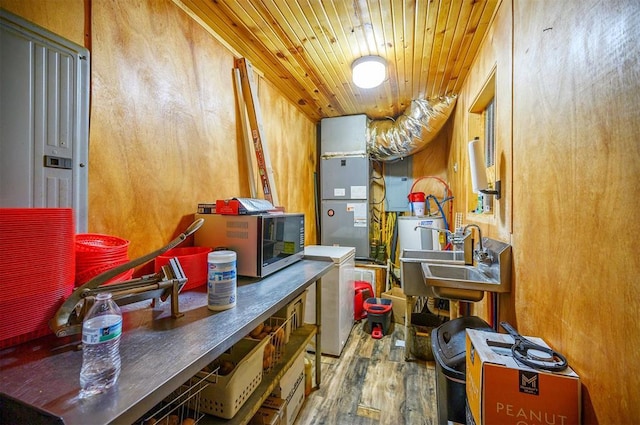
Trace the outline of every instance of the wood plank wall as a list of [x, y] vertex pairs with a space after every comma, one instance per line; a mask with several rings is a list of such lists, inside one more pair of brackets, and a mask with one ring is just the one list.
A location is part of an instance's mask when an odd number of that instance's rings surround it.
[[[448, 179], [458, 197], [468, 185], [466, 154], [468, 109], [492, 66], [497, 65], [498, 139], [502, 178], [509, 180], [496, 222], [480, 223], [490, 236], [512, 242], [514, 252], [514, 287], [511, 295], [501, 297], [501, 317], [514, 323], [524, 334], [540, 335], [566, 356], [583, 380], [583, 423], [635, 423], [640, 416], [640, 390], [636, 378], [640, 373], [640, 342], [637, 237], [640, 233], [639, 200], [640, 155], [638, 110], [640, 106], [640, 12], [636, 1], [532, 1], [503, 0], [483, 49], [461, 91], [453, 121], [445, 130], [452, 136], [448, 145], [443, 140], [415, 156], [415, 176], [443, 173], [428, 157], [447, 154]], [[93, 2], [93, 35], [90, 197], [90, 230], [131, 238], [134, 257], [165, 243], [189, 221], [196, 202], [248, 192], [230, 76], [233, 56], [168, 1]], [[315, 126], [281, 98], [267, 82], [260, 82], [260, 96], [281, 198], [290, 210], [301, 210], [312, 218], [311, 175], [315, 167]], [[74, 17], [83, 16], [83, 1], [1, 0], [1, 6], [82, 45], [83, 28]], [[307, 243], [315, 243], [315, 231], [307, 220]]]
[[[511, 243], [513, 202], [512, 197], [512, 120], [511, 116], [512, 104], [512, 10], [510, 1], [503, 1], [499, 7], [495, 15], [491, 26], [458, 97], [452, 123], [453, 134], [447, 160], [448, 176], [455, 196], [454, 211], [463, 214], [465, 224], [470, 223], [478, 224], [481, 228], [484, 236]], [[468, 206], [475, 204], [469, 198], [478, 196], [470, 191], [471, 182], [467, 143], [479, 134], [473, 129], [471, 121], [478, 118], [470, 110], [490, 78], [495, 72], [496, 133], [496, 179], [501, 181], [503, 194], [499, 201], [494, 200], [494, 212], [489, 217], [471, 214]], [[513, 295], [508, 293], [499, 296], [499, 309], [503, 320], [513, 320]], [[486, 295], [484, 299], [472, 305], [472, 312], [491, 323], [489, 303], [490, 296]]]
[[0, 0], [0, 7], [6, 10], [48, 30], [81, 46], [85, 46], [84, 37], [85, 13], [84, 0], [62, 0], [48, 1], [26, 0]]
[[515, 292], [518, 324], [524, 332], [535, 332], [545, 336], [557, 349], [566, 353], [584, 381], [584, 423], [636, 423], [640, 417], [640, 386], [636, 378], [640, 373], [640, 291], [639, 286], [640, 258], [637, 247], [640, 224], [639, 202], [640, 194], [640, 118], [640, 6], [636, 0], [561, 2], [549, 0], [516, 3], [514, 13], [514, 157], [514, 245], [519, 246], [515, 259], [519, 285]]
[[[92, 86], [90, 127], [89, 196], [89, 231], [120, 236], [131, 241], [129, 256], [135, 258], [161, 247], [182, 231], [191, 222], [198, 203], [237, 196], [250, 197], [250, 189], [232, 73], [234, 57], [231, 52], [169, 0], [92, 1], [92, 49], [91, 54]], [[280, 203], [288, 211], [306, 213], [306, 244], [317, 243], [314, 204], [314, 172], [316, 168], [316, 125], [276, 91], [269, 82], [259, 80], [259, 95], [267, 146], [270, 151]], [[2, 6], [82, 45], [84, 6], [82, 1], [48, 1], [43, 9], [39, 0], [3, 1]], [[73, 16], [73, 24], [66, 28], [59, 23]]]
[[[512, 322], [523, 334], [540, 336], [566, 356], [583, 381], [583, 422], [587, 424], [636, 423], [640, 415], [640, 387], [637, 383], [640, 370], [639, 284], [640, 258], [637, 251], [640, 217], [638, 210], [640, 165], [640, 119], [640, 8], [637, 1], [604, 1], [503, 0], [492, 26], [458, 99], [449, 159], [449, 177], [457, 196], [469, 186], [466, 155], [468, 109], [493, 65], [497, 66], [496, 87], [498, 146], [501, 179], [507, 179], [505, 198], [499, 202], [500, 211], [495, 222], [480, 223], [489, 235], [512, 243], [514, 258], [514, 284], [512, 294], [500, 298], [500, 318]], [[464, 164], [465, 171], [455, 173], [454, 163]], [[476, 313], [486, 314], [480, 307]]]

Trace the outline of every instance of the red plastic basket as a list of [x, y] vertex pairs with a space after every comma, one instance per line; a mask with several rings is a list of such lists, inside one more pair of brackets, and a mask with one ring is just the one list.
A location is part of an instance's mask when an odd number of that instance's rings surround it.
[[75, 274], [74, 240], [75, 228], [72, 208], [8, 208], [0, 210], [0, 275], [5, 277], [0, 283], [0, 309], [4, 317], [11, 318], [0, 323], [0, 348], [12, 346], [49, 333], [48, 322], [62, 303], [72, 293]]
[[[76, 287], [80, 286], [87, 282], [96, 276], [114, 268], [121, 264], [125, 263], [124, 262], [117, 264], [107, 264], [90, 269], [84, 270], [80, 273], [76, 274]], [[120, 282], [131, 279], [133, 275], [134, 270], [130, 269], [116, 276], [105, 283], [108, 284]]]
[[[119, 265], [129, 261], [128, 253], [129, 241], [118, 237], [109, 235], [92, 233], [76, 234], [75, 243], [76, 267], [76, 277], [75, 281], [76, 287], [80, 286], [94, 277]], [[132, 275], [132, 270], [119, 275], [108, 282], [113, 283], [129, 279]]]
[[208, 247], [183, 247], [172, 249], [155, 258], [155, 273], [159, 272], [162, 266], [168, 263], [171, 258], [177, 257], [188, 280], [183, 289], [188, 290], [204, 285], [207, 281], [207, 258], [208, 254], [212, 249]]
[[127, 250], [130, 242], [127, 240], [117, 237], [109, 235], [90, 233], [85, 233], [76, 235], [76, 250], [82, 252], [98, 252], [102, 253], [107, 252], [119, 252]]

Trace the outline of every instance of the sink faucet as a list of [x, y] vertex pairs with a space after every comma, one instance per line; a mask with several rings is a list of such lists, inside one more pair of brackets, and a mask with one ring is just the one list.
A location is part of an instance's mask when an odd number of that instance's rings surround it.
[[424, 229], [438, 231], [447, 234], [447, 236], [452, 235], [452, 232], [447, 229], [434, 227], [430, 226], [418, 225], [414, 227], [414, 231], [416, 231], [419, 229]]
[[473, 265], [473, 258], [471, 242], [471, 232], [467, 232], [461, 228], [456, 229], [455, 233], [447, 229], [421, 225], [417, 225], [414, 229], [415, 232], [419, 229], [424, 229], [436, 231], [446, 234], [448, 243], [449, 241], [454, 247], [454, 251], [464, 251], [464, 261], [466, 265]]
[[445, 233], [447, 237], [447, 240], [449, 240], [451, 234], [452, 234], [448, 229], [438, 228], [430, 226], [420, 225], [418, 225], [414, 227], [414, 231], [418, 231], [418, 229], [423, 229], [437, 231], [443, 233]]
[[472, 227], [476, 228], [479, 234], [479, 238], [478, 249], [473, 249], [473, 258], [479, 263], [489, 265], [492, 263], [493, 259], [489, 252], [483, 247], [482, 236], [482, 232], [480, 227], [476, 224], [468, 224], [462, 229], [462, 233], [467, 236], [471, 235], [471, 231], [467, 235], [467, 230]]

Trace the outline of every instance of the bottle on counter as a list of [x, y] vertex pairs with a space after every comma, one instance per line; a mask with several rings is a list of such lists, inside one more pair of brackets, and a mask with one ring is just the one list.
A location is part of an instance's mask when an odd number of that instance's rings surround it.
[[228, 250], [216, 250], [208, 254], [208, 309], [215, 311], [220, 311], [235, 307], [237, 294], [237, 257], [236, 252]]
[[83, 361], [80, 376], [80, 398], [86, 398], [104, 391], [114, 385], [118, 378], [121, 368], [121, 360], [119, 350], [120, 337], [122, 332], [122, 316], [119, 306], [113, 301], [111, 293], [99, 293], [94, 304], [89, 310], [84, 320], [82, 329]]

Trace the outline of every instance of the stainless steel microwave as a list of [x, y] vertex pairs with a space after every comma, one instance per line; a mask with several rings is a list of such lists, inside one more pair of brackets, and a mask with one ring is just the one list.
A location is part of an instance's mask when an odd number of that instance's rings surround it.
[[237, 255], [237, 275], [252, 277], [264, 277], [289, 265], [301, 259], [304, 254], [304, 214], [294, 213], [281, 213], [279, 214], [233, 215], [209, 214], [196, 214], [196, 219], [203, 218], [204, 222], [202, 226], [194, 235], [195, 245], [210, 247], [214, 249], [225, 248], [235, 251]]

